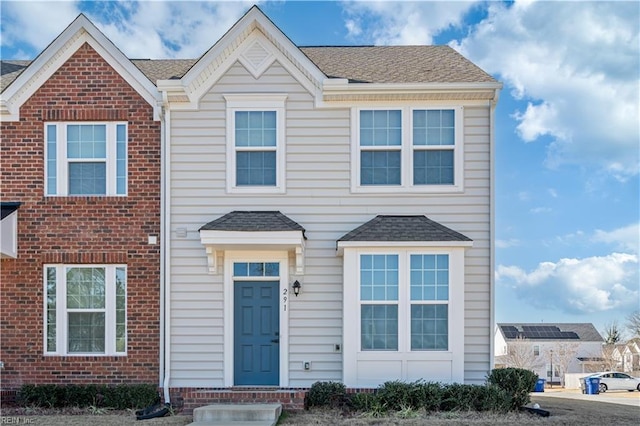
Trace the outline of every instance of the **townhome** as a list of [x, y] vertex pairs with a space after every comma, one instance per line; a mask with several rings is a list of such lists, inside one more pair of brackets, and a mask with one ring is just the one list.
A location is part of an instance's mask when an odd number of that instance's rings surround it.
[[154, 383], [158, 381], [160, 325], [160, 223], [161, 133], [159, 96], [154, 84], [84, 17], [80, 16], [33, 61], [2, 61], [0, 188], [2, 207], [2, 259], [0, 265], [1, 389], [13, 392], [23, 384], [70, 383]]
[[[448, 46], [298, 47], [255, 6], [197, 60], [128, 60], [82, 15], [11, 82], [2, 92], [2, 200], [17, 218], [17, 258], [2, 260], [2, 297], [16, 309], [2, 312], [2, 376], [20, 383], [137, 380], [158, 382], [167, 401], [190, 408], [215, 401], [278, 400], [293, 406], [301, 404], [305, 389], [317, 381], [340, 381], [352, 389], [374, 388], [388, 380], [482, 383], [493, 363], [493, 121], [501, 84]], [[83, 289], [104, 288], [105, 298], [83, 295]], [[99, 169], [104, 171], [105, 190], [98, 194]]]
[[374, 388], [388, 380], [483, 383], [492, 363], [493, 287], [492, 283], [493, 159], [493, 112], [501, 84], [448, 46], [338, 47], [298, 47], [255, 6], [182, 76], [156, 83], [166, 103], [166, 208], [165, 237], [167, 306], [164, 385], [189, 404], [251, 397], [242, 387], [280, 390], [307, 388], [316, 381], [342, 381], [349, 388]]

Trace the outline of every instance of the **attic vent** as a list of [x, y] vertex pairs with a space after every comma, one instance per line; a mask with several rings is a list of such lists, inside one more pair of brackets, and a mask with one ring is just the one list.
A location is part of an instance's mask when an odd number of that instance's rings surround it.
[[240, 57], [240, 59], [243, 64], [256, 78], [260, 76], [272, 62], [271, 59], [273, 55], [258, 41], [255, 41], [244, 51]]

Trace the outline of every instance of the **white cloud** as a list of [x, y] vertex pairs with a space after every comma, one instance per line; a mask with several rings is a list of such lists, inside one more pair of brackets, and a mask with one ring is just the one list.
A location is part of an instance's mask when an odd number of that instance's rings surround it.
[[[79, 1], [52, 2], [34, 1], [2, 1], [2, 15], [1, 42], [3, 46], [15, 47], [25, 44], [39, 52], [44, 48], [70, 24], [81, 11], [78, 7]], [[12, 59], [33, 59], [34, 55], [21, 49]]]
[[525, 112], [516, 111], [513, 116], [518, 122], [517, 130], [524, 141], [530, 142], [547, 135], [553, 140], [548, 149], [547, 166], [554, 167], [569, 163], [592, 166], [621, 181], [638, 174], [640, 166], [638, 144], [640, 139], [638, 70], [640, 66], [639, 9], [636, 2], [516, 2], [510, 5], [500, 2], [490, 3], [488, 17], [472, 29], [468, 37], [451, 45], [489, 72], [497, 74], [512, 90], [512, 97], [529, 101]]
[[498, 248], [503, 249], [513, 247], [520, 245], [520, 241], [517, 239], [507, 239], [509, 240], [496, 239], [495, 242], [495, 247]]
[[528, 272], [516, 266], [499, 265], [496, 271], [496, 280], [505, 285], [511, 286], [519, 297], [534, 306], [540, 308], [557, 309], [569, 313], [585, 313], [605, 311], [622, 308], [637, 306], [640, 295], [638, 289], [638, 255], [619, 253], [580, 259], [562, 259], [555, 263], [551, 262], [540, 263], [536, 269]]
[[539, 214], [548, 213], [552, 212], [552, 209], [548, 207], [536, 207], [531, 209], [530, 208], [530, 212], [534, 214]]
[[260, 1], [220, 1], [216, 2], [166, 1], [102, 2], [83, 4], [77, 1], [51, 2], [2, 2], [3, 11], [2, 45], [13, 46], [24, 42], [38, 53], [72, 22], [81, 11], [121, 50], [130, 58], [196, 58], [204, 53], [254, 4]]
[[626, 226], [611, 231], [596, 230], [592, 238], [596, 242], [600, 242], [613, 245], [618, 249], [627, 251], [638, 254], [639, 253], [640, 237], [640, 225], [637, 223]]
[[391, 2], [392, 1], [344, 1], [343, 6], [348, 17], [347, 21], [347, 28], [351, 36], [357, 36], [372, 41], [377, 45], [400, 45], [432, 44], [434, 35], [453, 26], [461, 25], [465, 14], [474, 6], [474, 2], [458, 1], [453, 2], [427, 1], [418, 2], [414, 1]]

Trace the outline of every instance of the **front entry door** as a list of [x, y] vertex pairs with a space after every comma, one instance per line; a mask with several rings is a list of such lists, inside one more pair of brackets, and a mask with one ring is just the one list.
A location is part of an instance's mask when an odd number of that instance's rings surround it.
[[279, 281], [235, 281], [234, 286], [234, 385], [279, 386]]

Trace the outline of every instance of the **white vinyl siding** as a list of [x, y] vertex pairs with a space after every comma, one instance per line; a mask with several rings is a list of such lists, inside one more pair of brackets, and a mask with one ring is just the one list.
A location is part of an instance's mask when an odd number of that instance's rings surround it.
[[[316, 109], [313, 96], [276, 61], [257, 79], [239, 63], [235, 63], [202, 98], [196, 111], [171, 111], [170, 135], [171, 187], [170, 204], [171, 368], [171, 386], [206, 387], [224, 386], [224, 273], [209, 275], [205, 247], [201, 244], [198, 229], [204, 224], [234, 210], [278, 210], [305, 227], [305, 275], [297, 276], [290, 272], [289, 284], [298, 279], [302, 284], [300, 295], [289, 299], [289, 387], [307, 387], [316, 381], [343, 381], [343, 314], [343, 258], [336, 255], [336, 240], [379, 214], [423, 214], [473, 239], [475, 245], [465, 253], [464, 322], [465, 380], [471, 383], [482, 383], [490, 367], [489, 341], [492, 337], [490, 319], [490, 229], [489, 106], [467, 104], [462, 115], [464, 134], [464, 192], [445, 193], [424, 192], [417, 198], [414, 193], [396, 191], [380, 194], [351, 192], [351, 107]], [[260, 93], [287, 93], [284, 123], [286, 142], [285, 152], [286, 193], [254, 192], [250, 194], [227, 192], [227, 107], [224, 96], [230, 94], [254, 95]], [[312, 369], [304, 371], [302, 361], [312, 361]], [[186, 237], [178, 237], [177, 230], [186, 230]], [[458, 106], [439, 103], [438, 108]], [[414, 108], [431, 107], [422, 102]]]

